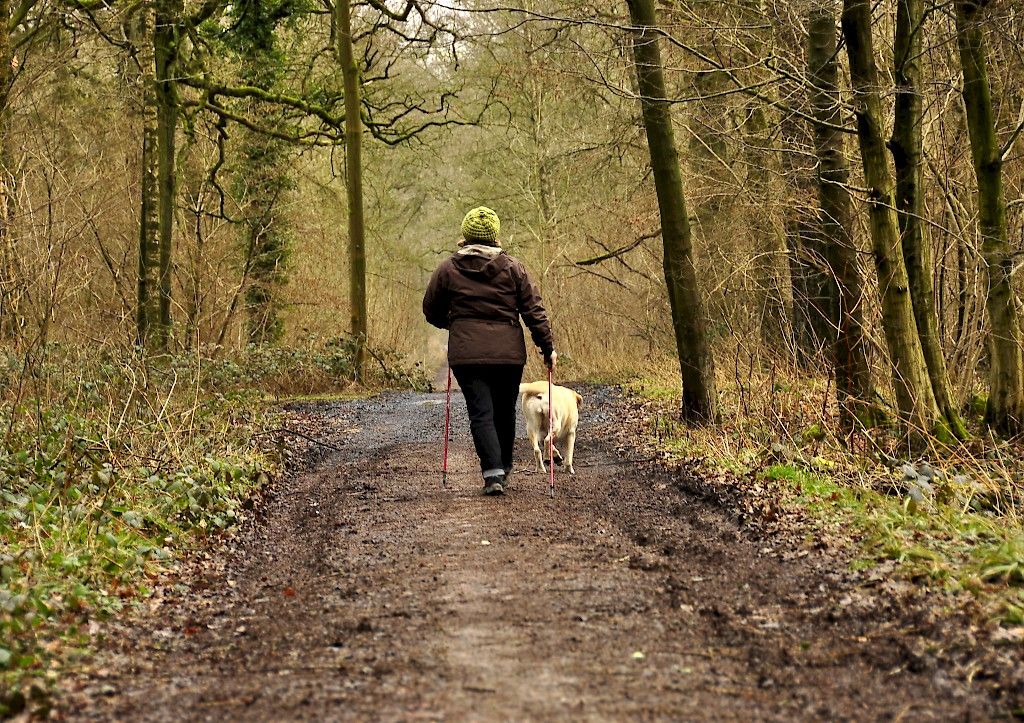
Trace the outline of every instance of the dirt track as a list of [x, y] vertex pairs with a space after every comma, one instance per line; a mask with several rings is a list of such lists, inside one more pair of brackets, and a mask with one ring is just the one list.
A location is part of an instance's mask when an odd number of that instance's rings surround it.
[[737, 526], [729, 511], [688, 493], [693, 485], [650, 467], [620, 464], [607, 434], [618, 403], [608, 391], [588, 393], [574, 479], [559, 474], [557, 499], [549, 500], [544, 476], [522, 472], [530, 459], [523, 439], [512, 493], [502, 498], [481, 497], [461, 398], [456, 397], [450, 490], [439, 489], [439, 432], [443, 395], [389, 394], [368, 401], [296, 407], [293, 421], [345, 451], [309, 454], [308, 471], [280, 481], [254, 521], [194, 575], [188, 590], [175, 593], [139, 621], [109, 630], [109, 641], [93, 672], [69, 685], [64, 711], [70, 719], [225, 720], [358, 719], [390, 720], [855, 719], [985, 719], [999, 714], [987, 695], [964, 684], [963, 651], [944, 648], [940, 617], [905, 600], [888, 582], [855, 580], [827, 551], [776, 548], [780, 541]]

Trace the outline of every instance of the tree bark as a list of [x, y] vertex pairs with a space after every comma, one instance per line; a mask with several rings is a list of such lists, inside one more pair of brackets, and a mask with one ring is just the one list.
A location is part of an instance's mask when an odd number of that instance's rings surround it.
[[157, 342], [160, 349], [166, 351], [170, 348], [172, 329], [172, 292], [173, 232], [176, 203], [176, 159], [175, 146], [178, 112], [174, 71], [177, 53], [177, 18], [180, 8], [174, 0], [163, 0], [156, 5], [154, 35], [154, 50], [156, 85], [157, 130], [156, 134], [159, 247], [159, 315], [157, 325]]
[[963, 75], [963, 95], [978, 190], [979, 225], [982, 238], [982, 254], [986, 264], [988, 284], [987, 305], [992, 329], [990, 385], [986, 414], [988, 424], [1003, 434], [1018, 434], [1024, 431], [1024, 361], [1022, 357], [1019, 309], [1012, 285], [1013, 259], [1009, 239], [1002, 179], [1002, 153], [996, 133], [993, 104], [987, 69], [987, 49], [979, 15], [985, 3], [974, 0], [957, 0], [956, 5], [957, 38]]
[[890, 358], [894, 368], [893, 380], [899, 414], [913, 436], [930, 433], [942, 438], [949, 436], [949, 431], [937, 407], [915, 322], [906, 269], [900, 249], [900, 237], [895, 212], [894, 185], [882, 132], [884, 120], [882, 111], [871, 29], [871, 6], [868, 0], [843, 0], [842, 25], [849, 60], [858, 137], [868, 196], [870, 227], [880, 295], [883, 329]]
[[10, 90], [13, 77], [11, 65], [12, 53], [10, 31], [7, 22], [11, 9], [9, 0], [0, 0], [0, 58], [0, 341], [18, 342], [24, 324], [19, 302], [24, 281], [20, 268], [12, 225], [15, 199], [15, 181], [10, 162]]
[[[785, 79], [779, 87], [777, 96], [788, 99], [787, 106], [780, 115], [778, 130], [780, 140], [779, 165], [782, 172], [784, 190], [782, 198], [784, 237], [788, 258], [792, 301], [791, 320], [797, 362], [805, 369], [818, 370], [825, 359], [823, 352], [837, 326], [833, 311], [837, 294], [832, 273], [826, 273], [827, 265], [824, 252], [815, 178], [816, 165], [806, 154], [798, 151], [812, 145], [810, 125], [800, 116], [809, 113], [803, 82]], [[804, 23], [795, 22], [789, 6], [773, 5], [766, 9], [772, 24], [772, 47], [779, 52], [781, 61], [796, 67], [805, 65], [806, 30]], [[765, 7], [762, 3], [751, 3], [753, 10], [751, 22], [761, 22], [759, 15]]]
[[[766, 346], [785, 359], [792, 360], [794, 346], [791, 322], [792, 316], [792, 298], [785, 292], [789, 285], [788, 270], [785, 265], [786, 251], [784, 232], [775, 219], [776, 212], [758, 208], [751, 219], [751, 233], [756, 259], [755, 269], [758, 288], [755, 298], [760, 325], [761, 337]], [[778, 155], [772, 147], [772, 133], [765, 110], [759, 103], [748, 106], [747, 118], [749, 141], [747, 145], [748, 166], [747, 181], [751, 197], [757, 199], [773, 199], [772, 187], [773, 161]]]
[[160, 247], [158, 210], [159, 206], [157, 158], [157, 96], [154, 57], [153, 14], [151, 8], [143, 7], [140, 14], [141, 18], [137, 32], [132, 33], [137, 48], [139, 88], [142, 94], [140, 113], [142, 132], [140, 179], [140, 205], [136, 316], [136, 343], [144, 349], [149, 344], [153, 327], [159, 317], [159, 281], [157, 273]]
[[[750, 232], [755, 258], [755, 281], [758, 288], [755, 296], [762, 340], [766, 347], [788, 362], [796, 357], [792, 320], [793, 302], [786, 247], [785, 227], [782, 217], [785, 210], [776, 202], [781, 155], [777, 146], [777, 112], [760, 99], [749, 99], [744, 113], [747, 142], [743, 145], [747, 168], [746, 181], [750, 197], [757, 200], [757, 207], [750, 209]], [[771, 52], [776, 29], [761, 0], [741, 0], [738, 20], [752, 27], [749, 49], [753, 57], [764, 57]], [[766, 68], [759, 68], [752, 72], [754, 82], [764, 82], [770, 79]]]
[[670, 107], [664, 100], [666, 95], [653, 0], [627, 0], [633, 29], [633, 49], [643, 116], [661, 220], [664, 251], [664, 271], [669, 297], [682, 381], [681, 418], [693, 422], [715, 422], [718, 417], [713, 357], [707, 337], [705, 317], [693, 262], [691, 236], [673, 131]]
[[915, 321], [936, 403], [955, 437], [964, 439], [967, 433], [953, 400], [936, 313], [934, 294], [934, 267], [930, 242], [924, 233], [922, 184], [923, 144], [923, 120], [920, 58], [923, 45], [924, 0], [896, 0], [897, 13], [894, 42], [894, 71], [896, 90], [893, 134], [889, 146], [894, 160], [895, 178], [895, 196], [903, 255], [906, 266]]
[[367, 314], [365, 235], [363, 206], [361, 152], [362, 126], [360, 114], [360, 86], [359, 71], [355, 61], [351, 28], [351, 8], [348, 0], [338, 0], [335, 4], [335, 16], [338, 60], [342, 70], [345, 98], [346, 181], [348, 213], [350, 278], [351, 332], [356, 343], [355, 376], [361, 381], [365, 373], [368, 327]]
[[813, 116], [814, 146], [817, 159], [817, 180], [824, 250], [829, 272], [834, 280], [836, 296], [835, 312], [836, 328], [831, 337], [838, 403], [844, 426], [850, 427], [855, 416], [865, 424], [874, 423], [872, 396], [874, 391], [865, 337], [863, 313], [864, 305], [863, 283], [852, 233], [853, 219], [852, 201], [848, 190], [849, 170], [842, 132], [835, 128], [842, 122], [838, 87], [836, 5], [833, 0], [820, 0], [811, 7], [808, 25], [808, 74], [810, 81], [810, 103]]
[[[241, 160], [236, 178], [244, 203], [242, 230], [247, 256], [248, 283], [245, 290], [245, 306], [248, 343], [258, 345], [277, 342], [284, 332], [279, 291], [286, 281], [285, 269], [290, 245], [287, 221], [281, 209], [282, 196], [291, 186], [287, 168], [288, 146], [282, 141], [244, 128], [241, 134]], [[237, 37], [234, 47], [241, 56], [240, 76], [245, 85], [271, 91], [279, 79], [282, 67], [277, 51], [275, 5], [267, 0], [255, 0], [247, 4], [235, 26]], [[274, 116], [263, 102], [252, 99], [247, 102], [246, 114], [255, 122], [262, 117], [264, 124], [272, 124]]]
[[[821, 364], [823, 350], [833, 337], [838, 324], [834, 311], [837, 294], [833, 275], [826, 272], [827, 266], [822, 239], [821, 218], [812, 199], [816, 193], [813, 172], [800, 155], [785, 151], [781, 156], [781, 165], [786, 182], [785, 211], [784, 226], [792, 289], [792, 324], [798, 363], [804, 368], [812, 369]], [[810, 144], [806, 125], [791, 114], [787, 114], [782, 118], [780, 129], [783, 145], [788, 148], [800, 148]]]

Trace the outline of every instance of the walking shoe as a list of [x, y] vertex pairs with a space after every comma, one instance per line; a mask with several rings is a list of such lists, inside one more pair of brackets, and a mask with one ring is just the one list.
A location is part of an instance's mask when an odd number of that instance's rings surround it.
[[483, 495], [493, 496], [502, 495], [505, 490], [505, 479], [504, 475], [494, 475], [484, 479]]
[[512, 487], [512, 470], [509, 471], [505, 473], [505, 479], [502, 480], [501, 485], [507, 493]]

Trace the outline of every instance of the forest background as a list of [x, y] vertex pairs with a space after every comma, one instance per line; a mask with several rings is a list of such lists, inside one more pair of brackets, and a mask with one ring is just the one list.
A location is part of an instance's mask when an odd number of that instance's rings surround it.
[[[656, 402], [650, 429], [672, 453], [706, 467], [793, 482], [799, 495], [825, 480], [858, 491], [846, 510], [870, 527], [896, 513], [909, 537], [925, 528], [943, 551], [916, 557], [885, 537], [877, 553], [926, 563], [933, 578], [998, 589], [1006, 621], [1024, 620], [1024, 544], [1019, 519], [1024, 382], [1019, 314], [1024, 235], [1024, 84], [1024, 14], [1016, 2], [738, 0], [734, 2], [522, 3], [274, 0], [24, 1], [0, 9], [0, 330], [2, 563], [0, 664], [12, 680], [53, 677], [76, 617], [115, 609], [147, 591], [146, 576], [207, 530], [232, 527], [251, 492], [284, 464], [267, 400], [398, 384], [426, 388], [442, 364], [444, 335], [424, 324], [419, 304], [428, 274], [455, 245], [464, 211], [481, 203], [498, 210], [505, 249], [522, 259], [540, 285], [555, 326], [562, 378], [621, 383]], [[12, 682], [12, 708], [28, 688]]]

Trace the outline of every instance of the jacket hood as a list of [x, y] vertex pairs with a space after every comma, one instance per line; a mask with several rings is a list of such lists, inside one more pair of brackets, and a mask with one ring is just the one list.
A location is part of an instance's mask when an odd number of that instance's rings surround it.
[[508, 268], [511, 262], [507, 254], [499, 247], [481, 244], [473, 244], [465, 246], [452, 256], [452, 263], [458, 271], [467, 277], [482, 280], [490, 280], [502, 271]]

